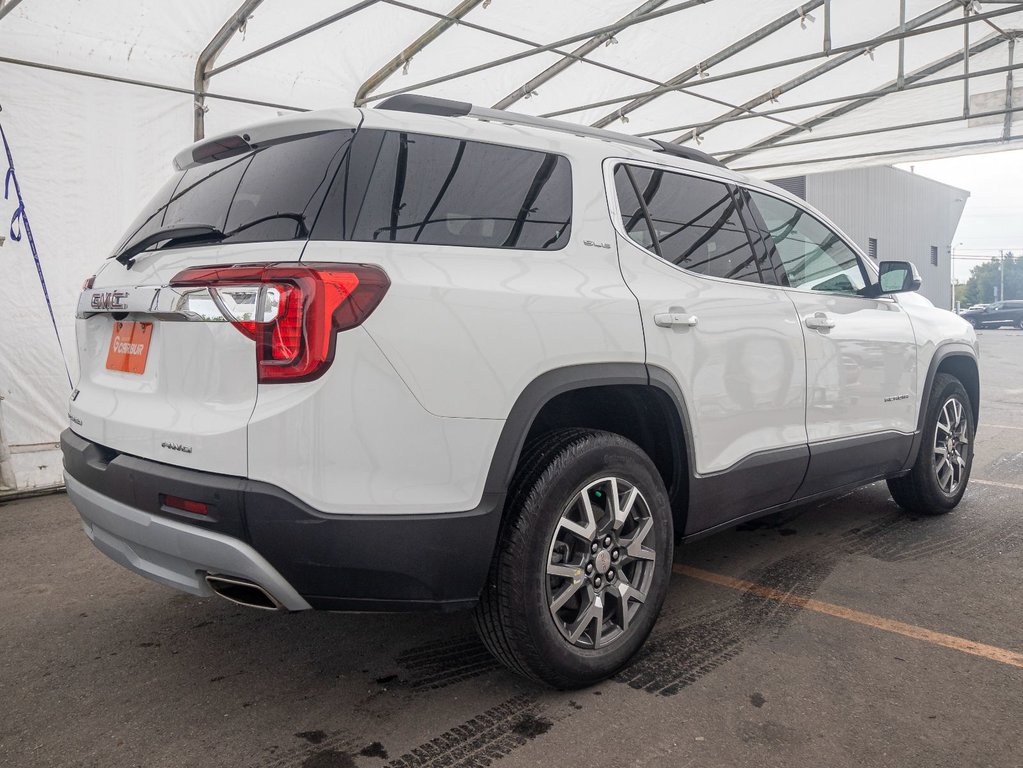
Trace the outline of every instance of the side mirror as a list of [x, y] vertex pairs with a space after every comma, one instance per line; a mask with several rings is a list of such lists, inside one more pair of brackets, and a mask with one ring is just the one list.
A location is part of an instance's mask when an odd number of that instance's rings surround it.
[[867, 297], [875, 297], [891, 294], [916, 291], [921, 287], [922, 281], [918, 271], [911, 262], [903, 261], [882, 261], [879, 266], [879, 277], [877, 283], [866, 287], [863, 292]]

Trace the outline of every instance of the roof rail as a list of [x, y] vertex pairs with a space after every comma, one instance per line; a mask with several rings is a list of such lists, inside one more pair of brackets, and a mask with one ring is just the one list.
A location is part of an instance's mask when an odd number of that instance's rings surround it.
[[398, 94], [378, 103], [375, 108], [389, 110], [453, 117], [467, 116], [483, 120], [535, 127], [626, 144], [686, 159], [724, 167], [722, 163], [704, 152], [670, 143], [568, 122], [507, 111], [477, 107], [471, 103], [415, 94]]

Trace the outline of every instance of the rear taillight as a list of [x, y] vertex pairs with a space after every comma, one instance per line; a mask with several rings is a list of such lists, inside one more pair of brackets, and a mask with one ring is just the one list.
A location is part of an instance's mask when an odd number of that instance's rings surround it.
[[255, 340], [258, 378], [261, 383], [307, 381], [317, 378], [326, 370], [333, 358], [337, 333], [360, 325], [378, 305], [389, 287], [389, 279], [379, 267], [369, 265], [317, 264], [263, 264], [189, 268], [176, 275], [169, 285], [179, 288], [207, 289], [222, 314], [245, 335]]

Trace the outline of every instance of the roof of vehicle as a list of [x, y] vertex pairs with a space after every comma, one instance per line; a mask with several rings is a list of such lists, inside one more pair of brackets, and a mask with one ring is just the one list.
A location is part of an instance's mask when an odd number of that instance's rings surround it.
[[387, 130], [403, 130], [518, 146], [570, 155], [583, 155], [634, 159], [668, 166], [767, 190], [800, 205], [806, 204], [785, 190], [770, 183], [729, 169], [710, 156], [691, 148], [581, 125], [500, 110], [478, 108], [468, 103], [413, 95], [386, 100], [375, 108], [337, 108], [282, 116], [200, 141], [182, 150], [174, 158], [175, 168], [182, 169], [197, 164], [202, 156], [210, 156], [211, 148], [228, 147], [240, 137], [254, 149], [262, 143], [292, 136], [329, 130], [363, 127]]

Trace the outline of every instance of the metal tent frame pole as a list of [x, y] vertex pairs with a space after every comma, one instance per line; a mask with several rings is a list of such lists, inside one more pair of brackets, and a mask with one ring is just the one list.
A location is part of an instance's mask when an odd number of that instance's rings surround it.
[[[189, 88], [118, 76], [9, 57], [0, 56], [0, 63], [37, 69], [93, 79], [197, 97], [199, 93]], [[206, 99], [219, 100], [298, 112], [310, 111], [305, 108], [287, 104], [235, 96], [213, 92], [205, 92], [201, 95]]]
[[[842, 103], [865, 98], [880, 97], [900, 92], [932, 87], [959, 82], [967, 75], [958, 74], [951, 76], [930, 80], [923, 82], [908, 84], [902, 89], [891, 87], [856, 93], [779, 107], [747, 115], [740, 115], [730, 119], [716, 122], [710, 121], [678, 125], [641, 132], [634, 135], [648, 137], [712, 125], [722, 125], [733, 122], [760, 117], [769, 117], [777, 114]], [[978, 78], [1007, 72], [1010, 67], [1000, 66], [1000, 67], [971, 71], [969, 78]]]
[[0, 0], [0, 20], [12, 11], [23, 1], [21, 0]]
[[[1004, 42], [1000, 36], [993, 35], [975, 44], [968, 52], [958, 52], [919, 69], [909, 75], [902, 74], [893, 81], [881, 87], [877, 93], [853, 100], [837, 108], [811, 118], [802, 124], [803, 130], [811, 130], [822, 124], [848, 114], [872, 103], [885, 96], [905, 91], [907, 85], [913, 85], [974, 55], [998, 46]], [[779, 143], [798, 132], [790, 130], [756, 142], [736, 152], [727, 155], [722, 161], [726, 164], [742, 155], [746, 155], [778, 146], [784, 146], [808, 143], [807, 140]], [[968, 70], [961, 75], [963, 82], [969, 82], [970, 74]], [[834, 137], [816, 137], [815, 141]], [[960, 115], [957, 119], [962, 120], [969, 116]]]
[[369, 77], [358, 89], [355, 99], [355, 104], [360, 104], [389, 77], [404, 66], [418, 53], [438, 38], [449, 28], [460, 21], [462, 17], [478, 6], [484, 0], [463, 0], [458, 5], [412, 43]]
[[995, 144], [1008, 145], [1014, 145], [1023, 143], [1023, 137], [1012, 137], [1008, 140], [998, 137], [994, 138], [920, 146], [834, 156], [823, 158], [798, 160], [741, 167], [733, 169], [739, 172], [746, 172], [815, 164], [822, 164], [839, 161], [854, 160], [913, 153], [943, 151], [943, 150]]
[[[583, 58], [606, 42], [613, 39], [615, 33], [610, 31], [596, 35], [572, 51], [572, 57], [566, 57], [551, 66], [494, 104], [492, 109], [507, 109], [518, 101], [532, 93], [539, 87], [565, 70], [578, 60]], [[641, 17], [665, 4], [666, 0], [648, 0], [615, 23], [619, 25], [629, 20]]]
[[386, 92], [375, 96], [374, 101], [413, 91], [491, 69], [506, 64], [546, 52], [554, 52], [564, 55], [568, 54], [556, 49], [606, 33], [616, 33], [636, 24], [650, 21], [694, 7], [711, 3], [714, 0], [687, 0], [678, 4], [656, 10], [642, 16], [593, 29], [586, 32], [576, 34], [548, 44], [535, 46], [529, 50], [510, 55], [439, 77], [413, 84], [407, 87]]
[[[474, 23], [465, 19], [455, 19], [449, 15], [405, 3], [400, 0], [380, 0], [380, 2], [396, 7], [442, 20], [448, 20], [461, 26], [487, 34], [534, 48], [541, 47], [541, 43], [504, 32], [500, 30]], [[587, 58], [577, 51], [569, 51], [558, 48], [553, 48], [549, 51], [574, 62], [580, 62], [650, 84], [656, 87], [663, 87], [664, 82], [596, 60]], [[697, 98], [732, 109], [738, 108], [736, 104], [705, 94], [692, 94]], [[383, 97], [368, 97], [354, 99], [354, 105], [358, 107]], [[606, 32], [596, 37], [607, 40], [614, 37], [613, 33]], [[779, 118], [770, 118], [777, 122], [792, 126], [793, 122]], [[628, 16], [616, 23], [622, 24]], [[558, 71], [564, 71], [565, 66]], [[554, 65], [551, 70], [559, 65]]]
[[[643, 96], [674, 92], [686, 92], [690, 89], [787, 66], [827, 58], [831, 55], [876, 48], [880, 45], [902, 39], [960, 27], [965, 24], [977, 23], [987, 19], [1021, 11], [1017, 3], [1016, 7], [999, 9], [962, 19], [957, 19], [879, 36], [869, 40], [832, 48], [830, 54], [821, 51], [764, 63], [760, 65], [691, 81], [684, 85], [668, 86], [650, 91], [627, 94], [617, 97], [565, 108], [546, 113], [542, 116], [551, 118], [573, 113], [622, 103]], [[958, 0], [952, 0], [941, 7], [946, 8], [945, 13], [962, 5]], [[451, 79], [450, 75], [439, 80]]]
[[[767, 38], [776, 32], [805, 17], [806, 14], [822, 5], [825, 0], [813, 0], [777, 18], [740, 39], [728, 45], [699, 63], [689, 68], [667, 81], [664, 88], [681, 85], [699, 77], [710, 68], [723, 62], [749, 47]], [[594, 127], [605, 127], [635, 110], [651, 102], [668, 91], [659, 90], [637, 98], [591, 124]]]
[[228, 19], [198, 56], [194, 74], [193, 89], [195, 93], [193, 129], [194, 140], [199, 141], [205, 136], [205, 94], [210, 78], [210, 68], [223, 49], [238, 30], [243, 28], [253, 11], [261, 4], [263, 0], [245, 0], [236, 12]]

